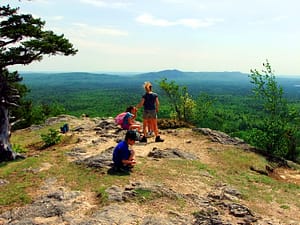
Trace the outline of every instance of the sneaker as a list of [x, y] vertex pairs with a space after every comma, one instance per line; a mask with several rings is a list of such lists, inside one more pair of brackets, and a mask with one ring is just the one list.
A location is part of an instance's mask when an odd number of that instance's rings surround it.
[[144, 135], [140, 140], [139, 142], [143, 142], [146, 143], [147, 141], [147, 139]]
[[114, 166], [113, 169], [114, 172], [121, 173], [127, 173], [132, 172], [132, 167], [126, 166], [119, 166], [121, 167]]
[[161, 139], [160, 136], [158, 136], [155, 138], [155, 142], [164, 142], [164, 139]]

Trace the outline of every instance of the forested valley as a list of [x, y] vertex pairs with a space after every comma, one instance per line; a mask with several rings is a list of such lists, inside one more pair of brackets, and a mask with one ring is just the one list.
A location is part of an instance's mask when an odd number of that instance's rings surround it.
[[[27, 104], [27, 109], [32, 106], [30, 114], [23, 109], [23, 114], [31, 124], [36, 123], [42, 123], [46, 117], [62, 114], [67, 114], [78, 116], [85, 114], [91, 117], [114, 117], [118, 114], [123, 111], [130, 105], [136, 105], [141, 99], [142, 94], [144, 93], [143, 84], [146, 80], [152, 82], [153, 86], [153, 91], [159, 94], [160, 105], [159, 118], [174, 118], [174, 113], [170, 100], [163, 89], [161, 87], [161, 83], [164, 78], [166, 82], [172, 82], [180, 88], [182, 87], [186, 88], [184, 92], [195, 104], [193, 117], [189, 117], [188, 122], [195, 126], [206, 127], [225, 132], [229, 134], [249, 141], [253, 135], [259, 135], [254, 132], [263, 122], [263, 116], [261, 112], [261, 104], [258, 104], [258, 100], [253, 97], [253, 85], [250, 81], [249, 75], [238, 72], [184, 72], [176, 70], [166, 70], [166, 71], [138, 74], [119, 75], [111, 74], [83, 73], [79, 72], [69, 73], [20, 73], [23, 78], [23, 82], [30, 91], [26, 95], [23, 102]], [[300, 77], [295, 77], [277, 76], [276, 80], [278, 84], [283, 90], [283, 97], [287, 99], [287, 106], [294, 112], [298, 114], [300, 107], [300, 86]], [[297, 146], [300, 146], [300, 134], [296, 128], [295, 133]], [[20, 123], [14, 129], [27, 125]], [[141, 120], [141, 111], [138, 114], [138, 120]], [[260, 139], [256, 137], [258, 143]]]

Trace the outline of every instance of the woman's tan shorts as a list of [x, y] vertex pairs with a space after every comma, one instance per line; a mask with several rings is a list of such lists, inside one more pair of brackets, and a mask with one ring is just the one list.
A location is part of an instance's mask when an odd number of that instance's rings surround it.
[[156, 119], [157, 117], [157, 115], [156, 110], [144, 110], [143, 113], [143, 119]]

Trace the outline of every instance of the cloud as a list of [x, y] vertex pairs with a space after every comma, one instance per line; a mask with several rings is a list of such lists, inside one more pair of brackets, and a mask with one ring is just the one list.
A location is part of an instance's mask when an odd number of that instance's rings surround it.
[[156, 26], [166, 27], [171, 26], [176, 26], [180, 25], [196, 29], [196, 28], [207, 27], [215, 25], [216, 23], [223, 22], [223, 20], [221, 19], [201, 19], [203, 20], [197, 19], [181, 19], [173, 21], [169, 21], [164, 19], [158, 19], [154, 18], [151, 14], [145, 13], [136, 18], [136, 22], [137, 21], [141, 23]]
[[180, 19], [182, 20], [178, 20], [178, 22], [176, 24], [182, 25], [193, 28], [208, 27], [215, 25], [217, 23], [225, 21], [221, 19], [205, 19], [201, 20], [197, 19]]
[[195, 8], [199, 10], [200, 9], [205, 9], [206, 7], [206, 5], [202, 2], [201, 2], [198, 0], [160, 0], [164, 3], [172, 5], [176, 5], [189, 6], [194, 9], [195, 9]]
[[82, 23], [73, 23], [72, 26], [64, 27], [52, 26], [51, 29], [52, 30], [56, 33], [63, 33], [66, 38], [70, 39], [73, 44], [78, 47], [76, 42], [73, 40], [80, 40], [83, 42], [87, 42], [91, 41], [96, 42], [102, 42], [102, 38], [107, 38], [111, 39], [111, 37], [119, 38], [120, 37], [128, 36], [128, 32], [126, 31], [121, 30], [107, 27], [96, 27], [92, 26]]
[[164, 27], [167, 26], [171, 26], [175, 25], [175, 24], [166, 20], [162, 19], [156, 19], [151, 15], [146, 13], [144, 14], [143, 14], [137, 17], [136, 20], [141, 23], [147, 24], [155, 26], [160, 26]]
[[251, 25], [266, 25], [275, 24], [273, 23], [277, 24], [277, 23], [286, 21], [289, 18], [286, 16], [278, 16], [270, 18], [265, 18], [258, 20], [256, 20], [248, 23]]
[[140, 57], [142, 55], [156, 55], [160, 53], [161, 49], [157, 47], [151, 46], [142, 46], [134, 45], [136, 46], [118, 44], [116, 43], [102, 42], [100, 43], [97, 41], [90, 40], [88, 41], [84, 39], [73, 39], [74, 43], [83, 51], [80, 52], [91, 52], [99, 54], [109, 54], [117, 57], [118, 56], [122, 55], [123, 56], [128, 56], [135, 55]]
[[62, 16], [55, 16], [48, 19], [55, 21], [60, 21], [64, 19], [64, 17]]
[[80, 33], [83, 34], [85, 34], [89, 36], [108, 35], [109, 36], [128, 36], [128, 32], [122, 30], [111, 28], [100, 28], [81, 23], [76, 23], [72, 24], [76, 27], [76, 30], [77, 34], [79, 29], [80, 29]]
[[121, 8], [126, 7], [131, 3], [125, 2], [114, 2], [110, 1], [94, 0], [80, 0], [80, 2], [102, 8], [102, 7], [111, 8]]
[[276, 16], [278, 17], [273, 17], [272, 20], [276, 22], [283, 21], [287, 20], [289, 18], [286, 16]]
[[100, 7], [106, 7], [107, 5], [108, 4], [103, 1], [93, 0], [80, 0], [80, 2], [93, 5], [93, 6]]
[[48, 0], [35, 0], [34, 3], [46, 4], [50, 4], [52, 2]]

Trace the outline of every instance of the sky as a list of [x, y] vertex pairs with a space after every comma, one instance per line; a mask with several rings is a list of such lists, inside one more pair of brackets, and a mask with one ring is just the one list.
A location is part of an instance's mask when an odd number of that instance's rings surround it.
[[300, 0], [294, 0], [30, 0], [1, 0], [2, 5], [9, 5], [13, 7], [20, 7], [19, 12], [29, 14], [40, 18], [46, 22], [44, 30], [51, 30], [59, 35], [63, 34], [74, 46], [79, 52], [74, 56], [44, 56], [42, 61], [23, 66], [14, 66], [10, 69], [21, 71], [58, 72], [154, 72], [169, 69], [175, 69], [187, 72], [228, 71], [236, 71], [247, 73], [252, 69], [263, 70], [262, 64], [268, 60], [276, 75], [300, 75]]

